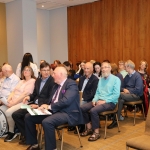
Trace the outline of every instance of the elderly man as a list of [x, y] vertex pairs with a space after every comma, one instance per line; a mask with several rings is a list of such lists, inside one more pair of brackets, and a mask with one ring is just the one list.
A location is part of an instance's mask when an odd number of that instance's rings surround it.
[[3, 75], [6, 77], [1, 85], [0, 90], [0, 104], [3, 105], [3, 106], [0, 107], [0, 110], [1, 108], [4, 112], [7, 108], [6, 106], [5, 108], [5, 105], [2, 104], [5, 104], [9, 95], [13, 90], [16, 86], [20, 80], [19, 77], [18, 77], [14, 74], [11, 66], [7, 64], [5, 64], [2, 68]]
[[[40, 64], [40, 71], [41, 77], [36, 80], [34, 89], [33, 93], [29, 96], [25, 97], [23, 101], [25, 103], [26, 101], [30, 102], [30, 106], [34, 109], [39, 107], [43, 104], [49, 103], [48, 102], [50, 93], [54, 85], [54, 81], [52, 77], [51, 75], [50, 77], [50, 68], [49, 63], [45, 62], [44, 62]], [[13, 118], [16, 124], [16, 125], [20, 131], [22, 136], [21, 141], [20, 140], [19, 144], [26, 144], [25, 131], [25, 124], [24, 119], [25, 115], [29, 112], [25, 109], [20, 109], [16, 111], [12, 114], [12, 116]]]
[[[127, 102], [140, 100], [140, 96], [144, 95], [143, 94], [143, 82], [140, 74], [134, 70], [135, 68], [135, 64], [131, 60], [127, 60], [125, 63], [125, 68], [128, 73], [124, 79], [124, 84], [123, 84], [124, 86], [122, 87], [120, 96], [118, 106], [118, 114], [117, 112], [119, 120], [124, 120], [124, 117], [121, 116], [121, 112], [123, 107], [124, 102]], [[117, 126], [117, 122], [114, 118], [112, 123], [108, 126], [108, 129], [112, 129], [112, 128]]]
[[[95, 141], [100, 138], [99, 127], [99, 113], [105, 111], [112, 110], [114, 109], [117, 102], [118, 102], [118, 98], [120, 94], [120, 79], [117, 77], [111, 74], [111, 68], [110, 63], [106, 62], [103, 62], [102, 65], [101, 69], [102, 71], [102, 77], [99, 81], [97, 91], [96, 89], [96, 93], [92, 101], [93, 102], [90, 102], [81, 106], [82, 114], [83, 112], [84, 121], [86, 124], [87, 128], [82, 134], [81, 132], [81, 136], [87, 136], [91, 134], [93, 134], [87, 139], [90, 141]], [[90, 111], [90, 115], [89, 117], [89, 113]]]
[[63, 67], [62, 66], [58, 66], [54, 71], [53, 73], [53, 77], [56, 84], [52, 89], [52, 93], [49, 99], [49, 105], [45, 104], [41, 105], [39, 109], [43, 111], [45, 109], [51, 110], [53, 114], [50, 116], [44, 116], [46, 115], [40, 116], [32, 116], [28, 113], [25, 117], [26, 138], [26, 143], [31, 145], [26, 149], [29, 150], [39, 150], [39, 148], [37, 142], [36, 131], [35, 124], [40, 124], [41, 122], [44, 130], [45, 142], [45, 150], [54, 150], [56, 149], [55, 128], [60, 125], [67, 123], [70, 125], [75, 125], [83, 123], [83, 120], [81, 111], [79, 105], [79, 93], [78, 88], [76, 82], [70, 79], [67, 79], [67, 70]]

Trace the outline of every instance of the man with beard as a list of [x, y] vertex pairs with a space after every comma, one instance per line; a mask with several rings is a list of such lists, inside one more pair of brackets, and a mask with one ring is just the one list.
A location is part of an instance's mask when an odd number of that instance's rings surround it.
[[[87, 136], [91, 134], [93, 134], [87, 139], [90, 141], [95, 141], [100, 138], [99, 127], [99, 113], [100, 113], [105, 111], [114, 110], [115, 106], [118, 101], [118, 100], [120, 93], [120, 79], [117, 77], [111, 74], [111, 68], [110, 63], [106, 62], [103, 62], [102, 65], [101, 69], [102, 71], [102, 77], [99, 81], [95, 96], [94, 97], [92, 101], [93, 102], [90, 102], [81, 106], [82, 114], [83, 112], [84, 123], [85, 123], [87, 128], [86, 129], [82, 134], [81, 132], [81, 136]], [[89, 114], [90, 112], [90, 116]]]

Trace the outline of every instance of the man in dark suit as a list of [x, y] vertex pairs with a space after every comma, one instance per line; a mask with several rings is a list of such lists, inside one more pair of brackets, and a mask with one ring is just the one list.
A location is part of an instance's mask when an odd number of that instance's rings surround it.
[[[31, 103], [30, 106], [33, 108], [37, 108], [43, 104], [49, 103], [48, 102], [50, 94], [51, 91], [54, 85], [55, 84], [53, 79], [51, 75], [50, 77], [50, 67], [48, 63], [47, 62], [43, 62], [40, 66], [40, 68], [41, 78], [39, 78], [36, 80], [34, 89], [33, 93], [29, 96], [25, 97], [23, 101], [24, 101], [24, 104], [27, 101]], [[17, 126], [21, 133], [22, 137], [22, 141], [18, 142], [21, 144], [25, 144], [25, 124], [24, 119], [25, 115], [29, 112], [25, 109], [20, 109], [16, 111], [12, 114], [12, 116]]]
[[67, 79], [67, 71], [64, 67], [60, 66], [59, 66], [54, 70], [53, 75], [54, 81], [58, 84], [54, 86], [51, 96], [49, 100], [49, 105], [45, 104], [41, 105], [40, 110], [43, 111], [46, 109], [51, 111], [53, 115], [49, 116], [44, 116], [46, 115], [40, 116], [32, 116], [28, 113], [25, 117], [25, 122], [26, 132], [27, 144], [31, 144], [30, 145], [27, 149], [28, 150], [39, 150], [39, 147], [37, 143], [36, 130], [35, 124], [42, 124], [44, 130], [45, 144], [45, 150], [54, 150], [56, 149], [55, 128], [60, 125], [67, 123], [70, 125], [75, 125], [83, 123], [83, 119], [79, 104], [79, 93], [77, 85], [73, 80], [69, 79]]
[[[93, 74], [93, 64], [90, 62], [88, 62], [85, 64], [84, 71], [85, 76], [80, 77], [78, 87], [80, 92], [81, 90], [83, 93], [82, 97], [82, 101], [80, 101], [80, 105], [82, 105], [91, 101], [92, 101], [92, 100], [94, 97], [97, 87], [97, 86], [99, 79], [94, 75]], [[85, 127], [85, 125], [79, 125], [79, 132], [82, 133], [84, 131]], [[75, 129], [74, 133], [77, 134], [77, 132]]]

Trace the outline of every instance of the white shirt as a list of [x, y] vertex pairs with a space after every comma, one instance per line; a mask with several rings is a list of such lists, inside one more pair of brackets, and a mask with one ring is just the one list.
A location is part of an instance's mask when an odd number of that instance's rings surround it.
[[[30, 67], [33, 69], [34, 75], [37, 79], [38, 77], [38, 70], [37, 65], [30, 62]], [[16, 74], [20, 79], [21, 77], [21, 63], [19, 63], [16, 70]]]
[[1, 85], [0, 90], [0, 97], [5, 97], [7, 99], [9, 95], [14, 89], [20, 80], [20, 78], [13, 73], [10, 77], [4, 79]]

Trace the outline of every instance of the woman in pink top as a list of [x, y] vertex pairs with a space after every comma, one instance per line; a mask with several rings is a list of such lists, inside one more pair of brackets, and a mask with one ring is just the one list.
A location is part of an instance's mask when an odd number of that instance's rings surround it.
[[[25, 99], [23, 98], [33, 93], [35, 80], [34, 74], [32, 68], [29, 66], [27, 66], [23, 69], [22, 74], [22, 80], [17, 85], [13, 91], [9, 96], [6, 103], [0, 107], [4, 112], [7, 118], [8, 123], [9, 127], [9, 131], [7, 136], [4, 140], [5, 142], [10, 141], [14, 138], [17, 136], [14, 132], [14, 126], [15, 124], [12, 117], [12, 113], [17, 110], [19, 109], [22, 104], [22, 100]], [[9, 140], [10, 138], [11, 140]]]

